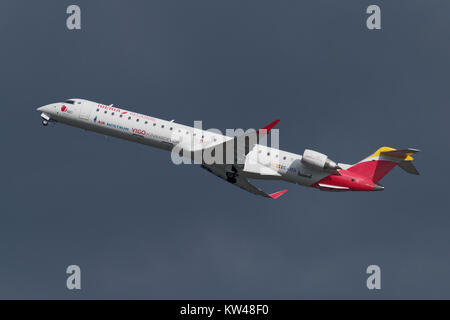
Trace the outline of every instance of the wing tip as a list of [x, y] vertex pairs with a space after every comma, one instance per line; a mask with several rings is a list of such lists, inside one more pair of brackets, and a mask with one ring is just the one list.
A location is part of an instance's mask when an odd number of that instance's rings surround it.
[[276, 120], [259, 130], [258, 131], [260, 132], [264, 130], [265, 130], [266, 133], [269, 133], [271, 129], [277, 125], [280, 121], [280, 119], [276, 119]]
[[280, 191], [270, 194], [269, 195], [270, 198], [275, 199], [279, 198], [281, 196], [289, 190], [286, 189], [281, 191]]

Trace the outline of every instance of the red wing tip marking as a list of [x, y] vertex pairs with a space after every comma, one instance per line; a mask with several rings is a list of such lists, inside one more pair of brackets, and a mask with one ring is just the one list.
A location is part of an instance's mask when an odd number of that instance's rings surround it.
[[271, 199], [276, 199], [280, 197], [282, 195], [288, 191], [287, 189], [280, 191], [275, 193], [269, 194], [269, 197], [273, 198]]
[[268, 125], [259, 130], [258, 131], [260, 132], [264, 130], [266, 130], [266, 133], [269, 133], [272, 128], [280, 122], [280, 119], [278, 119]]

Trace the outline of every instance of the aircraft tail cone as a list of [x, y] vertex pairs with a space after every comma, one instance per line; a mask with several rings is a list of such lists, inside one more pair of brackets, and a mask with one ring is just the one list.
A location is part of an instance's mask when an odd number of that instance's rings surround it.
[[373, 188], [373, 191], [380, 191], [384, 190], [384, 186], [383, 186], [376, 184], [375, 184]]

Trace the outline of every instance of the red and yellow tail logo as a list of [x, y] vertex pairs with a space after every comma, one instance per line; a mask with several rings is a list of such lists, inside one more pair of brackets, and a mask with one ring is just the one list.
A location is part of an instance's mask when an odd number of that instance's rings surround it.
[[403, 149], [399, 150], [388, 147], [381, 147], [374, 153], [360, 162], [349, 168], [348, 171], [369, 178], [375, 183], [379, 181], [397, 165], [398, 165], [404, 170], [412, 174], [418, 174], [418, 172], [412, 163], [413, 159], [412, 154], [419, 152], [417, 149]]

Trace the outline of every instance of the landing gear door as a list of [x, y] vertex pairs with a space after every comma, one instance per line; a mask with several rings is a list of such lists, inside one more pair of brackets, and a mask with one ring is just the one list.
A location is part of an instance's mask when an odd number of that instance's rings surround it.
[[79, 106], [80, 109], [79, 116], [80, 119], [89, 120], [89, 117], [92, 110], [91, 111], [91, 106], [83, 102], [81, 102], [81, 104]]

